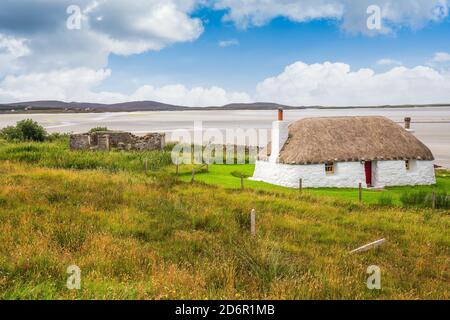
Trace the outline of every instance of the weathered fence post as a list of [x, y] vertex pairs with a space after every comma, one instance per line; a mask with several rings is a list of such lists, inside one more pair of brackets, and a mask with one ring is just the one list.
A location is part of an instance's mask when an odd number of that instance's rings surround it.
[[254, 209], [252, 209], [251, 214], [251, 234], [252, 236], [256, 236], [256, 210]]
[[148, 160], [147, 157], [144, 161], [145, 170], [145, 174], [149, 173], [148, 172]]
[[176, 166], [176, 175], [178, 178], [179, 172], [179, 164], [177, 159]]
[[191, 183], [194, 183], [195, 181], [195, 168], [194, 170], [193, 168], [192, 173]]
[[437, 191], [433, 190], [432, 195], [432, 209], [435, 210], [436, 208], [436, 192]]
[[206, 172], [209, 172], [209, 165], [210, 164], [206, 163]]
[[359, 202], [362, 202], [362, 183], [359, 183]]
[[301, 192], [303, 188], [303, 182], [301, 178], [299, 180], [299, 191]]
[[242, 173], [241, 176], [241, 190], [244, 190], [244, 177]]

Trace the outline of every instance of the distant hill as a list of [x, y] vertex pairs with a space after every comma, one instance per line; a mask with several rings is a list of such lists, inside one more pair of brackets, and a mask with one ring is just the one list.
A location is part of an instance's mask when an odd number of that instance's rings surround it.
[[302, 108], [300, 107], [294, 107], [283, 105], [273, 103], [269, 103], [259, 102], [257, 103], [238, 103], [230, 104], [218, 107], [208, 107], [208, 109], [212, 109], [217, 108], [215, 109], [236, 110], [268, 110], [277, 109], [281, 107], [287, 109], [291, 109]]
[[[312, 106], [304, 107], [298, 106], [298, 107], [282, 105], [274, 103], [256, 102], [258, 103], [238, 103], [221, 106], [199, 107], [190, 107], [167, 104], [154, 101], [136, 101], [112, 104], [88, 103], [53, 101], [34, 101], [5, 104], [0, 104], [0, 113], [82, 113], [93, 112], [91, 113], [112, 112], [125, 112], [148, 111], [173, 111], [196, 110], [273, 110], [282, 107], [285, 109], [302, 109], [307, 108], [328, 109], [335, 107]], [[433, 106], [437, 107], [442, 106], [450, 106], [442, 103], [441, 105], [414, 105], [392, 106], [372, 106], [378, 108], [390, 108], [394, 107], [399, 108]], [[343, 107], [346, 108], [358, 108], [358, 106]]]
[[23, 112], [110, 112], [122, 112], [145, 111], [172, 111], [195, 110], [243, 110], [267, 110], [276, 109], [280, 107], [289, 108], [293, 108], [295, 107], [283, 106], [278, 104], [270, 103], [233, 104], [222, 106], [200, 107], [190, 107], [167, 104], [154, 101], [136, 101], [113, 104], [87, 103], [72, 102], [52, 101], [31, 101], [27, 102], [22, 102], [0, 105], [0, 112], [11, 112], [11, 109], [18, 113]]
[[138, 101], [114, 104], [86, 103], [54, 101], [32, 101], [28, 102], [23, 102], [0, 105], [0, 111], [9, 111], [13, 109], [17, 112], [35, 112], [40, 111], [63, 112], [121, 112], [144, 111], [175, 111], [188, 109], [188, 107], [178, 106], [167, 104], [151, 101]]

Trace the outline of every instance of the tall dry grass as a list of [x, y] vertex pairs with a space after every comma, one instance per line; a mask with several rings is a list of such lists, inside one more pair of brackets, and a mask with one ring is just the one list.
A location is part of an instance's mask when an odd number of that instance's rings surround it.
[[[229, 190], [196, 183], [192, 185], [174, 181], [170, 175], [146, 176], [142, 174], [96, 170], [77, 171], [39, 167], [35, 165], [2, 161], [0, 168], [0, 298], [9, 299], [316, 299], [449, 299], [450, 219], [444, 212], [421, 209], [404, 209], [358, 205], [348, 206], [322, 196]], [[82, 270], [82, 290], [72, 292], [65, 287], [67, 266], [77, 264]], [[366, 268], [374, 263], [382, 269], [382, 291], [371, 291], [366, 288]], [[349, 250], [381, 238], [387, 238], [387, 243], [379, 249], [358, 255], [348, 255]], [[257, 212], [257, 237], [251, 238], [249, 230], [249, 213], [254, 207]]]

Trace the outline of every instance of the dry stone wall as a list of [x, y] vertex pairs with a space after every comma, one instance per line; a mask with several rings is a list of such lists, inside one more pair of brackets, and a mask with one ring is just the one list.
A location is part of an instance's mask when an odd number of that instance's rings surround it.
[[132, 134], [127, 132], [115, 131], [107, 131], [103, 132], [99, 132], [82, 134], [75, 134], [70, 136], [70, 150], [96, 150], [107, 151], [113, 148], [116, 149], [126, 150], [145, 151], [162, 150], [165, 146], [165, 133], [151, 133], [141, 137]]

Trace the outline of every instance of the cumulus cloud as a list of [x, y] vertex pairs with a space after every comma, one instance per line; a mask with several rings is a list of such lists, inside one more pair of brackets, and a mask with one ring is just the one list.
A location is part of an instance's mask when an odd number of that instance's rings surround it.
[[17, 58], [23, 57], [29, 55], [31, 52], [26, 43], [26, 40], [24, 39], [6, 36], [0, 33], [0, 72], [11, 72], [18, 68], [17, 62]]
[[219, 0], [215, 2], [215, 8], [222, 10], [229, 10], [224, 19], [228, 21], [232, 21], [242, 28], [246, 28], [250, 26], [261, 26], [267, 23], [274, 18], [281, 16], [285, 17], [293, 21], [300, 22], [323, 18], [338, 18], [342, 16], [344, 8], [341, 3], [336, 1], [298, 0], [286, 0], [282, 1], [272, 0], [261, 1], [247, 0]]
[[413, 68], [395, 67], [386, 72], [378, 73], [370, 69], [363, 69], [352, 71], [349, 65], [341, 63], [306, 64], [302, 62], [297, 62], [286, 67], [281, 74], [264, 80], [257, 85], [255, 94], [240, 92], [231, 92], [219, 87], [198, 87], [190, 88], [180, 84], [169, 85], [158, 87], [146, 85], [140, 87], [130, 94], [105, 91], [100, 90], [100, 85], [112, 74], [110, 69], [100, 69], [78, 68], [16, 76], [8, 76], [0, 82], [0, 102], [36, 100], [54, 100], [109, 103], [131, 101], [153, 100], [170, 104], [200, 107], [223, 105], [230, 103], [245, 103], [257, 101], [264, 101], [296, 106], [312, 106], [316, 105], [335, 106], [356, 106], [410, 104], [448, 103], [450, 99], [450, 73], [423, 66], [418, 66]]
[[398, 66], [402, 65], [402, 62], [400, 61], [388, 58], [384, 58], [377, 61], [377, 63], [378, 65], [387, 66], [397, 65]]
[[159, 50], [173, 43], [191, 41], [196, 39], [203, 33], [203, 26], [201, 20], [191, 16], [199, 2], [195, 0], [137, 0], [133, 1], [119, 0], [81, 0], [76, 2], [82, 14], [80, 28], [71, 30], [67, 28], [67, 20], [70, 16], [65, 10], [75, 3], [71, 0], [46, 1], [42, 0], [5, 1], [0, 12], [0, 33], [10, 37], [18, 37], [25, 39], [32, 54], [16, 57], [27, 72], [39, 72], [51, 69], [86, 67], [95, 69], [106, 67], [108, 60], [108, 56], [112, 53], [123, 55], [137, 54], [150, 50]]
[[449, 103], [450, 99], [450, 75], [425, 66], [418, 66], [414, 68], [395, 67], [385, 73], [376, 73], [370, 69], [361, 69], [353, 72], [348, 64], [326, 62], [322, 64], [315, 64], [309, 65], [302, 62], [298, 62], [288, 66], [280, 75], [266, 79], [257, 85], [256, 99], [262, 101], [269, 101], [293, 105], [298, 105], [356, 106], [408, 104]]
[[[242, 28], [246, 28], [250, 26], [262, 26], [277, 17], [283, 17], [296, 22], [303, 22], [318, 19], [334, 19], [340, 21], [342, 28], [346, 31], [353, 33], [360, 33], [371, 34], [392, 32], [394, 28], [405, 26], [412, 28], [418, 28], [431, 21], [440, 21], [448, 16], [449, 0], [360, 0], [356, 1], [352, 0], [269, 0], [262, 1], [248, 0], [218, 0], [214, 3], [216, 8], [228, 11], [225, 20], [232, 21]], [[371, 5], [376, 5], [380, 7], [383, 20], [383, 29], [374, 31], [367, 29], [367, 8]]]
[[236, 46], [240, 44], [238, 40], [234, 39], [229, 39], [231, 40], [223, 40], [218, 42], [218, 46], [222, 48], [233, 46]]
[[8, 37], [1, 34], [0, 35], [0, 53], [3, 54], [7, 54], [12, 56], [13, 57], [19, 57], [27, 55], [31, 52], [25, 43], [25, 39], [19, 39], [12, 37]]
[[[318, 19], [335, 19], [347, 32], [380, 33], [388, 33], [398, 27], [418, 28], [431, 21], [440, 21], [448, 17], [449, 0], [266, 0], [262, 1], [246, 0], [79, 0], [74, 3], [80, 7], [82, 15], [80, 30], [69, 30], [66, 25], [69, 15], [65, 10], [75, 2], [71, 0], [48, 1], [44, 0], [22, 0], [20, 1], [3, 1], [0, 13], [0, 34], [7, 38], [19, 39], [20, 45], [28, 50], [26, 54], [4, 56], [0, 47], [0, 70], [8, 68], [16, 73], [44, 72], [53, 69], [86, 67], [95, 69], [106, 68], [110, 54], [126, 55], [137, 54], [152, 50], [159, 50], [174, 43], [194, 41], [204, 32], [202, 21], [192, 14], [200, 7], [207, 6], [226, 11], [225, 20], [232, 21], [241, 27], [260, 26], [277, 17], [284, 17], [293, 21], [302, 22]], [[373, 32], [368, 30], [366, 25], [367, 15], [366, 10], [368, 6], [374, 4], [380, 6], [383, 18], [383, 29]], [[236, 40], [224, 40], [219, 43], [220, 46], [237, 45]]]
[[433, 62], [441, 63], [450, 62], [450, 54], [445, 52], [439, 52], [435, 54], [433, 58]]
[[222, 88], [216, 87], [205, 88], [201, 87], [189, 88], [180, 84], [170, 85], [159, 87], [144, 85], [131, 94], [127, 94], [97, 90], [103, 81], [111, 75], [111, 70], [107, 69], [96, 70], [87, 68], [78, 68], [74, 69], [64, 69], [42, 73], [33, 73], [25, 75], [14, 76], [10, 75], [0, 82], [0, 103], [7, 103], [19, 101], [42, 100], [53, 100], [106, 103], [117, 103], [121, 102], [151, 100], [171, 104], [198, 107], [223, 105], [234, 102], [251, 102], [251, 98], [247, 93], [237, 92], [228, 92]]
[[[80, 30], [70, 30], [65, 26], [69, 15], [65, 10], [75, 2], [71, 0], [48, 1], [44, 0], [23, 0], [19, 1], [3, 1], [0, 13], [0, 34], [7, 38], [20, 39], [23, 49], [28, 48], [27, 54], [2, 56], [0, 60], [0, 70], [14, 65], [14, 72], [19, 73], [19, 65], [23, 72], [43, 72], [52, 69], [87, 67], [95, 69], [107, 67], [110, 53], [121, 55], [139, 54], [151, 50], [159, 50], [173, 43], [195, 41], [203, 32], [202, 20], [193, 16], [194, 12], [203, 5], [226, 11], [225, 20], [232, 21], [241, 27], [260, 26], [277, 17], [284, 17], [293, 21], [302, 22], [319, 19], [335, 19], [347, 32], [378, 33], [387, 33], [404, 26], [414, 28], [418, 28], [431, 21], [440, 21], [448, 17], [449, 0], [301, 0], [153, 0], [79, 0], [74, 3], [80, 7], [82, 15]], [[368, 30], [366, 25], [368, 5], [380, 5], [383, 19], [383, 29], [374, 31]], [[237, 45], [234, 39], [221, 41], [220, 46]]]
[[155, 87], [147, 85], [139, 88], [131, 97], [134, 100], [153, 100], [171, 104], [176, 104], [180, 105], [201, 107], [208, 106], [219, 106], [235, 102], [240, 102], [244, 103], [251, 102], [251, 98], [247, 93], [239, 92], [228, 92], [222, 88], [216, 87], [205, 88], [197, 87], [191, 89], [179, 84], [177, 85], [169, 85], [161, 87]]
[[5, 77], [0, 83], [0, 102], [4, 102], [38, 100], [54, 100], [75, 101], [81, 98], [85, 101], [93, 101], [106, 100], [110, 98], [114, 98], [114, 94], [94, 93], [95, 88], [99, 85], [111, 74], [111, 70], [105, 69], [94, 70], [86, 68], [79, 68], [75, 69], [65, 69], [43, 73], [32, 73], [18, 76], [10, 75]]
[[201, 21], [197, 18], [192, 18], [189, 14], [195, 7], [196, 1], [161, 0], [121, 1], [116, 0], [114, 1], [106, 1], [96, 2], [95, 5], [87, 10], [87, 15], [90, 17], [89, 24], [90, 29], [94, 31], [108, 36], [112, 43], [112, 52], [119, 54], [126, 54], [139, 53], [149, 50], [158, 50], [171, 43], [196, 40], [203, 31], [203, 27]]

